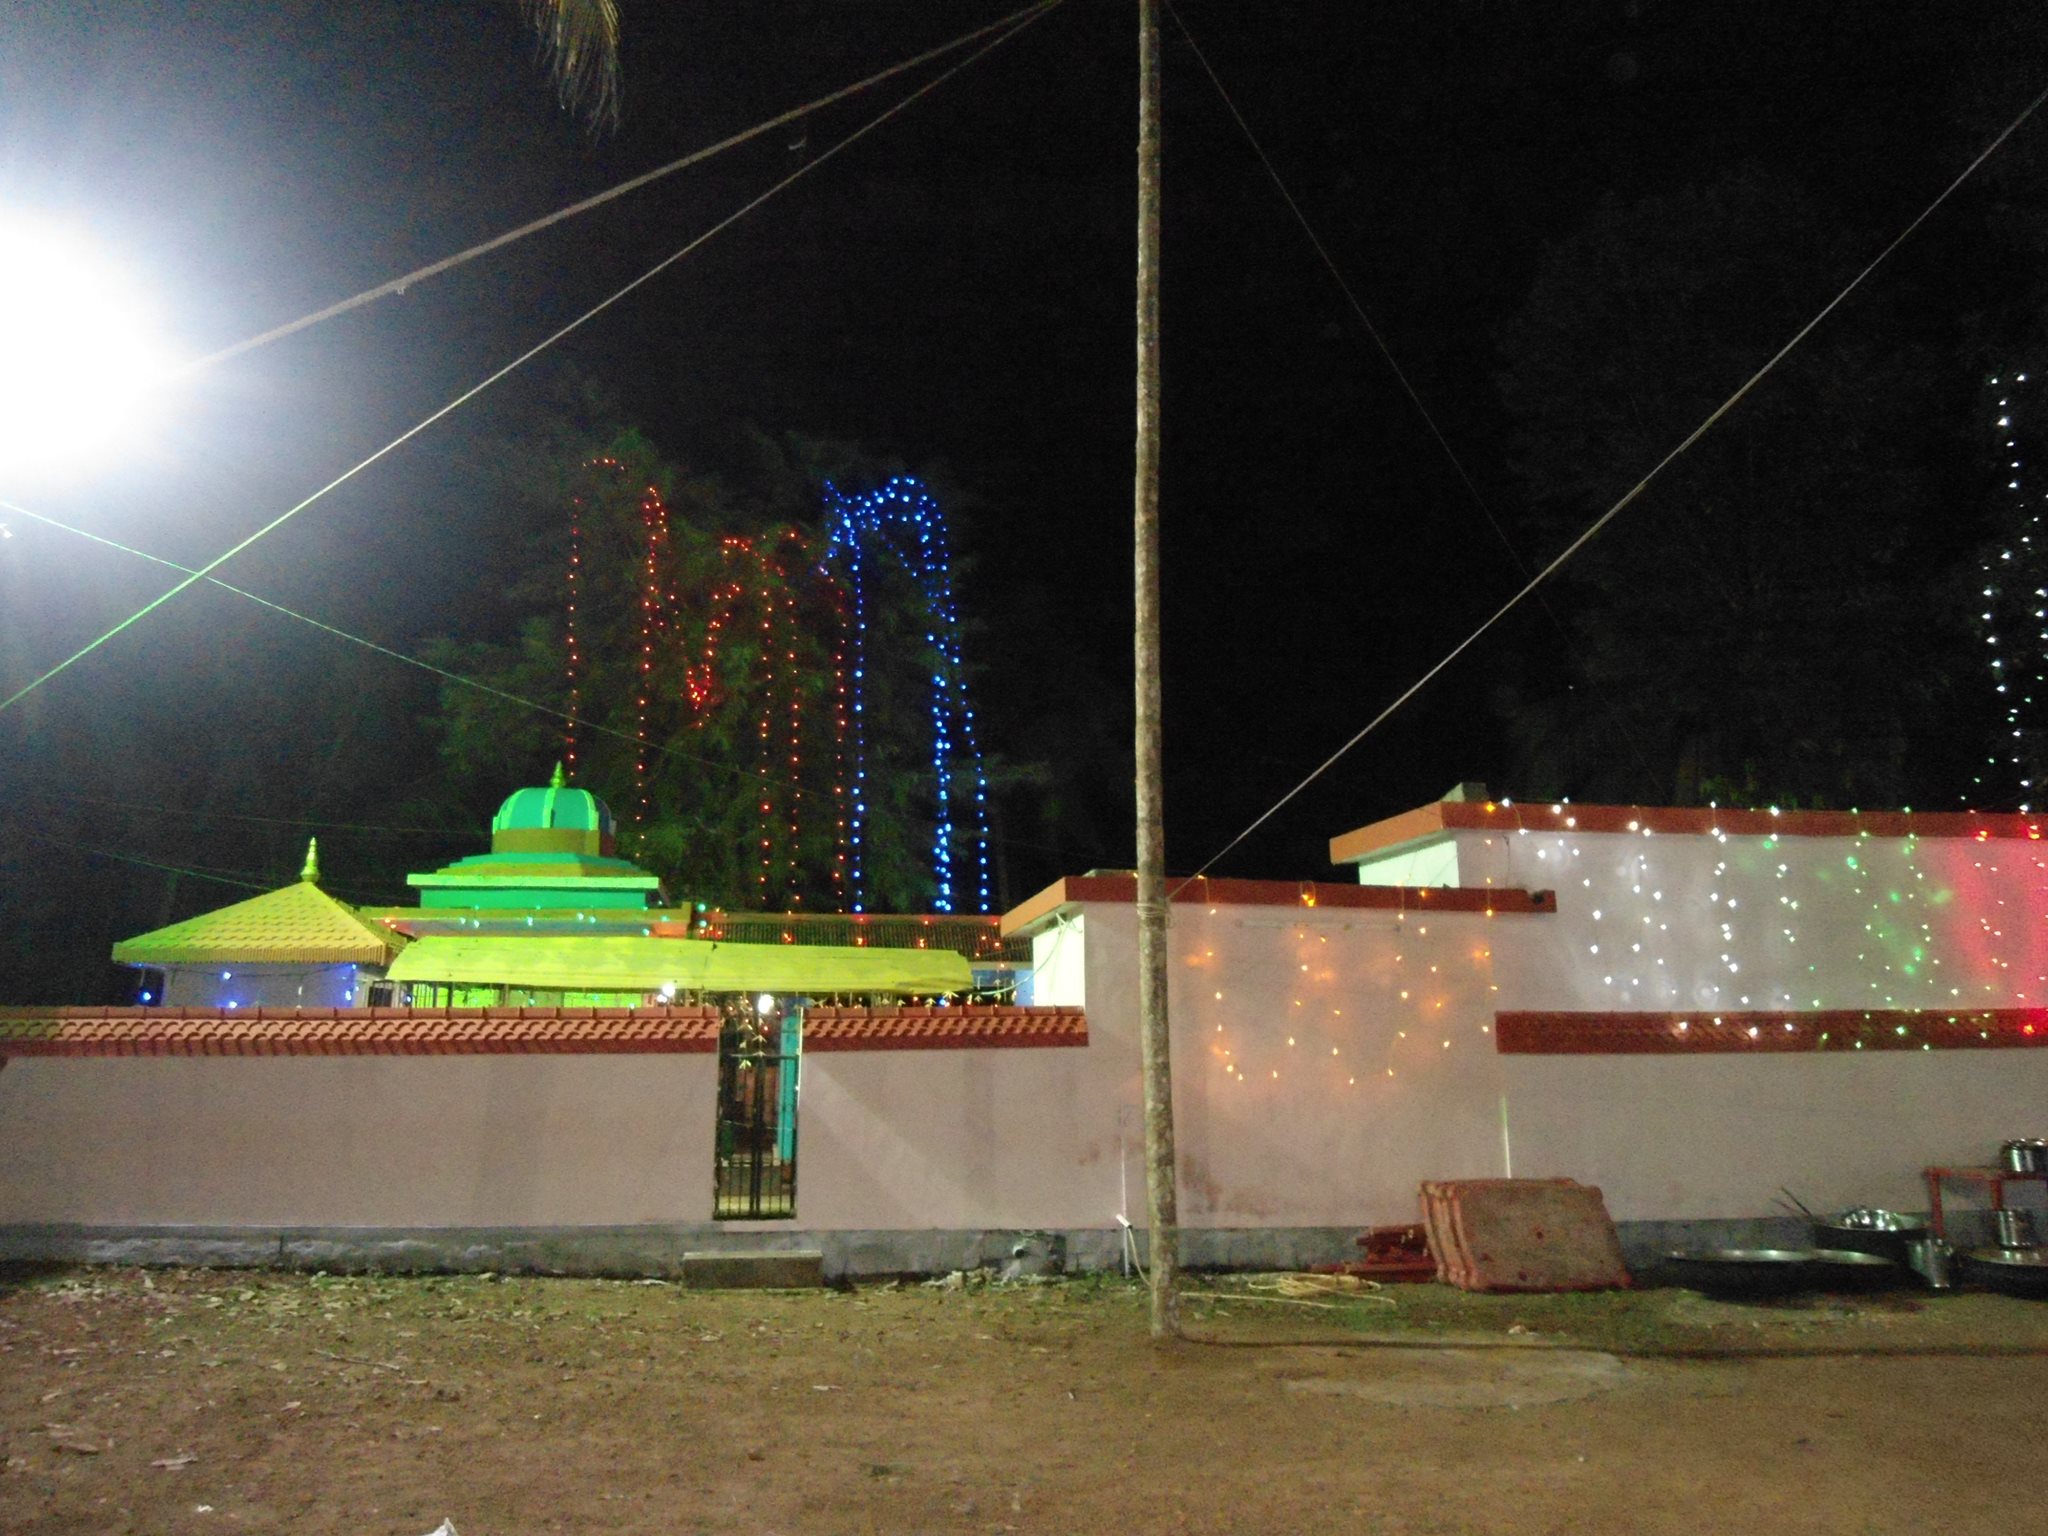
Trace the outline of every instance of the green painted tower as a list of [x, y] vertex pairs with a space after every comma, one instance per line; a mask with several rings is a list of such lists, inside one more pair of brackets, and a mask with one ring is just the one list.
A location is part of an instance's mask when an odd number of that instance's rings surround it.
[[505, 800], [492, 820], [492, 852], [463, 859], [430, 873], [408, 875], [408, 884], [419, 890], [423, 909], [514, 910], [640, 910], [662, 902], [658, 878], [616, 855], [615, 821], [609, 806], [591, 791], [567, 786], [559, 764], [548, 786], [519, 789]]

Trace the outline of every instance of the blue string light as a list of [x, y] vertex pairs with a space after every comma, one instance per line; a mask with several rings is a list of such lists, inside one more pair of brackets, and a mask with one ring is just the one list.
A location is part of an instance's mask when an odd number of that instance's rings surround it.
[[[829, 535], [826, 562], [837, 567], [851, 597], [854, 764], [850, 835], [852, 911], [866, 910], [864, 831], [867, 814], [867, 735], [864, 703], [867, 668], [867, 577], [877, 557], [890, 554], [915, 580], [924, 610], [931, 668], [929, 709], [932, 729], [932, 784], [936, 826], [931, 850], [935, 911], [951, 913], [971, 885], [979, 912], [991, 910], [986, 780], [965, 680], [951, 567], [950, 536], [943, 510], [918, 479], [896, 476], [867, 496], [850, 496], [828, 482], [825, 489]], [[955, 848], [964, 822], [972, 835], [974, 866], [957, 873]], [[956, 763], [971, 764], [972, 801], [956, 788]]]

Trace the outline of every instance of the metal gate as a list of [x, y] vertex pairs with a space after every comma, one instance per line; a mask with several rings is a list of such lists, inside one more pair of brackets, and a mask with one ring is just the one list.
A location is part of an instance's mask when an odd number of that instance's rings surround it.
[[720, 1041], [714, 1219], [770, 1219], [794, 1216], [796, 1184], [795, 1123], [798, 1059], [795, 1036], [798, 1025], [794, 1012], [786, 1019], [735, 1010], [724, 1018]]

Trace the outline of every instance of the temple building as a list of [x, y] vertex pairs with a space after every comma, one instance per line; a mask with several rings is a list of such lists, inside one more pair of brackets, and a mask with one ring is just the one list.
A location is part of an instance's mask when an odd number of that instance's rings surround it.
[[892, 943], [888, 922], [773, 920], [774, 942], [734, 942], [723, 936], [733, 920], [669, 903], [659, 878], [617, 854], [615, 817], [602, 798], [566, 783], [558, 766], [551, 784], [511, 793], [491, 821], [491, 851], [407, 878], [420, 897], [417, 907], [355, 908], [322, 891], [314, 847], [298, 883], [117, 943], [112, 958], [141, 972], [136, 999], [146, 1005], [226, 1009], [374, 1006], [455, 1007], [636, 1007], [726, 995], [855, 998], [952, 996], [1002, 988], [1003, 963], [983, 957], [978, 977], [965, 954], [937, 939], [983, 936], [996, 943], [994, 919], [943, 919], [927, 934]]
[[238, 1009], [255, 1006], [344, 1007], [370, 1003], [372, 988], [406, 943], [405, 937], [320, 889], [316, 849], [311, 845], [298, 883], [178, 922], [114, 945], [112, 959], [138, 969], [137, 1001], [145, 1005]]
[[[679, 1272], [688, 1253], [779, 1247], [817, 1253], [828, 1274], [971, 1268], [1049, 1233], [1078, 1265], [1117, 1265], [1145, 1241], [1136, 879], [1101, 870], [1059, 881], [1000, 918], [698, 912], [618, 853], [603, 803], [560, 783], [513, 794], [494, 820], [491, 851], [412, 878], [419, 906], [355, 909], [320, 890], [312, 862], [299, 883], [122, 943], [115, 956], [144, 971], [141, 1007], [0, 1009], [0, 1259], [89, 1258]], [[1632, 1261], [1672, 1246], [1799, 1247], [1808, 1229], [1776, 1206], [1786, 1186], [1820, 1209], [1927, 1210], [1966, 1243], [2007, 1191], [1994, 1159], [2003, 1140], [2040, 1131], [2048, 1084], [2048, 819], [2028, 815], [1517, 803], [1465, 785], [1440, 800], [1333, 836], [1334, 879], [1186, 879], [1170, 895], [1168, 990], [1182, 1255], [1189, 1264], [1274, 1268], [1347, 1259], [1362, 1228], [1413, 1221], [1424, 1180], [1566, 1178], [1600, 1189]]]

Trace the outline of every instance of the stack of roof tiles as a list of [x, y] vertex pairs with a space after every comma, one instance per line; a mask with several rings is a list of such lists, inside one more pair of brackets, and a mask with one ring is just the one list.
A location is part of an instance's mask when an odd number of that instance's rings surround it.
[[1421, 1210], [1439, 1279], [1465, 1290], [1499, 1292], [1577, 1291], [1628, 1287], [1632, 1282], [1600, 1190], [1568, 1179], [1480, 1179], [1423, 1182], [1420, 1187]]

